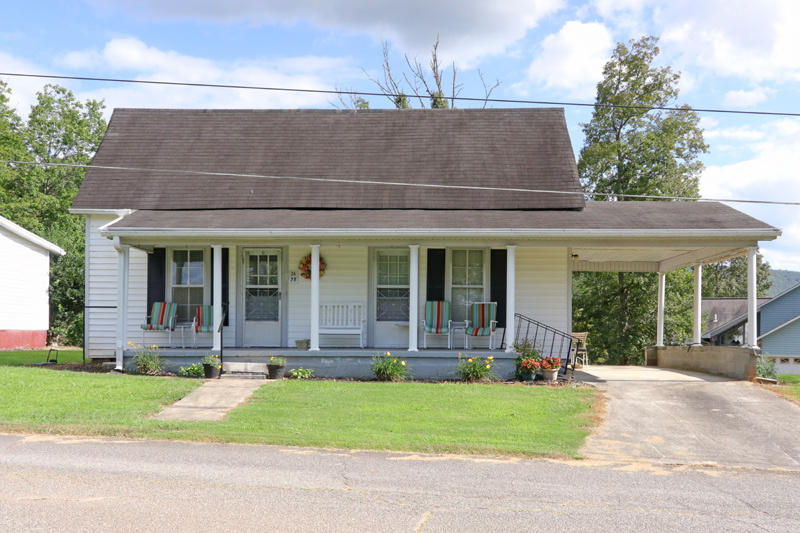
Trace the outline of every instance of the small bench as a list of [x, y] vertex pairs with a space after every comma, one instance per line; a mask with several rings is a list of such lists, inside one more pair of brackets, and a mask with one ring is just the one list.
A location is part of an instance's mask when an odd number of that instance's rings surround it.
[[328, 303], [320, 304], [319, 315], [319, 335], [359, 335], [359, 348], [364, 348], [365, 321], [364, 314], [364, 305], [356, 302], [345, 302], [341, 303]]

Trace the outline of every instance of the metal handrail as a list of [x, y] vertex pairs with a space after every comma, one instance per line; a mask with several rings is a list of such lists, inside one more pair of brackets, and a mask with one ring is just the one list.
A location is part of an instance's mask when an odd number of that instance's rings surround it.
[[[222, 368], [223, 364], [224, 339], [223, 337], [224, 329], [224, 325], [228, 310], [226, 305], [222, 304], [223, 313], [218, 330], [220, 334], [220, 365]], [[225, 373], [221, 368], [220, 374]]]
[[515, 312], [515, 335], [514, 342], [523, 342], [527, 340], [532, 342], [534, 347], [545, 357], [558, 356], [563, 362], [559, 373], [566, 374], [572, 353], [573, 337], [569, 334]]

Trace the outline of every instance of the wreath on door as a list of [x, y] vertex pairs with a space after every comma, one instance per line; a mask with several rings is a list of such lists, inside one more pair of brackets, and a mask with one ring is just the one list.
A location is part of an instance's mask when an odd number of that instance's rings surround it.
[[[310, 267], [312, 258], [310, 253], [300, 260], [298, 267], [300, 271], [301, 276], [306, 279], [311, 279], [311, 272]], [[322, 277], [327, 266], [323, 257], [321, 255], [319, 258], [319, 273], [320, 277]]]

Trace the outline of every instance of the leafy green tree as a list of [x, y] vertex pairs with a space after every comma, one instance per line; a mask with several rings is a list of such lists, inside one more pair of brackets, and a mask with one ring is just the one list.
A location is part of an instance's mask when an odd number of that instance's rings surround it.
[[[609, 194], [611, 200], [625, 201], [623, 194], [663, 196], [697, 196], [699, 191], [699, 177], [703, 167], [698, 157], [707, 150], [697, 114], [686, 105], [670, 110], [651, 109], [676, 106], [680, 75], [670, 68], [652, 65], [659, 52], [656, 37], [646, 37], [628, 44], [618, 44], [603, 71], [603, 79], [597, 86], [596, 105], [590, 122], [582, 125], [585, 136], [578, 163], [579, 174], [585, 191], [591, 198], [592, 193]], [[657, 277], [654, 273], [576, 273], [574, 281], [574, 328], [585, 328], [592, 333], [592, 351], [612, 364], [633, 364], [642, 362], [645, 346], [655, 342]], [[667, 275], [670, 280], [665, 317], [665, 341], [682, 342], [691, 336], [691, 270], [680, 270]]]
[[[68, 343], [80, 343], [83, 328], [81, 320], [84, 302], [84, 231], [82, 218], [67, 213], [86, 172], [83, 168], [30, 165], [7, 165], [0, 168], [0, 214], [61, 247], [67, 252], [66, 256], [53, 258], [51, 262], [50, 287], [50, 329]], [[82, 103], [66, 88], [48, 84], [37, 96], [37, 102], [32, 107], [26, 124], [8, 106], [7, 87], [3, 83], [0, 87], [0, 149], [3, 159], [47, 163], [87, 164], [98, 147], [106, 128], [103, 103], [91, 100]]]
[[[714, 297], [737, 297], [741, 298], [747, 296], [747, 263], [746, 256], [741, 256], [732, 259], [704, 266], [703, 271], [703, 297], [707, 298]], [[756, 256], [757, 264], [757, 293], [759, 297], [766, 297], [772, 284], [769, 263], [763, 260], [763, 256], [758, 252]]]

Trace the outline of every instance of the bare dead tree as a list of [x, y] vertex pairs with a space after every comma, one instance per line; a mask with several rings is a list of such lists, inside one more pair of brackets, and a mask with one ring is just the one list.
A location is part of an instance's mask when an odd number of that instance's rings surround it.
[[338, 109], [369, 109], [369, 102], [363, 98], [358, 96], [356, 92], [351, 88], [345, 87], [340, 88], [337, 83], [334, 87], [338, 102], [329, 99], [328, 102], [334, 107]]

